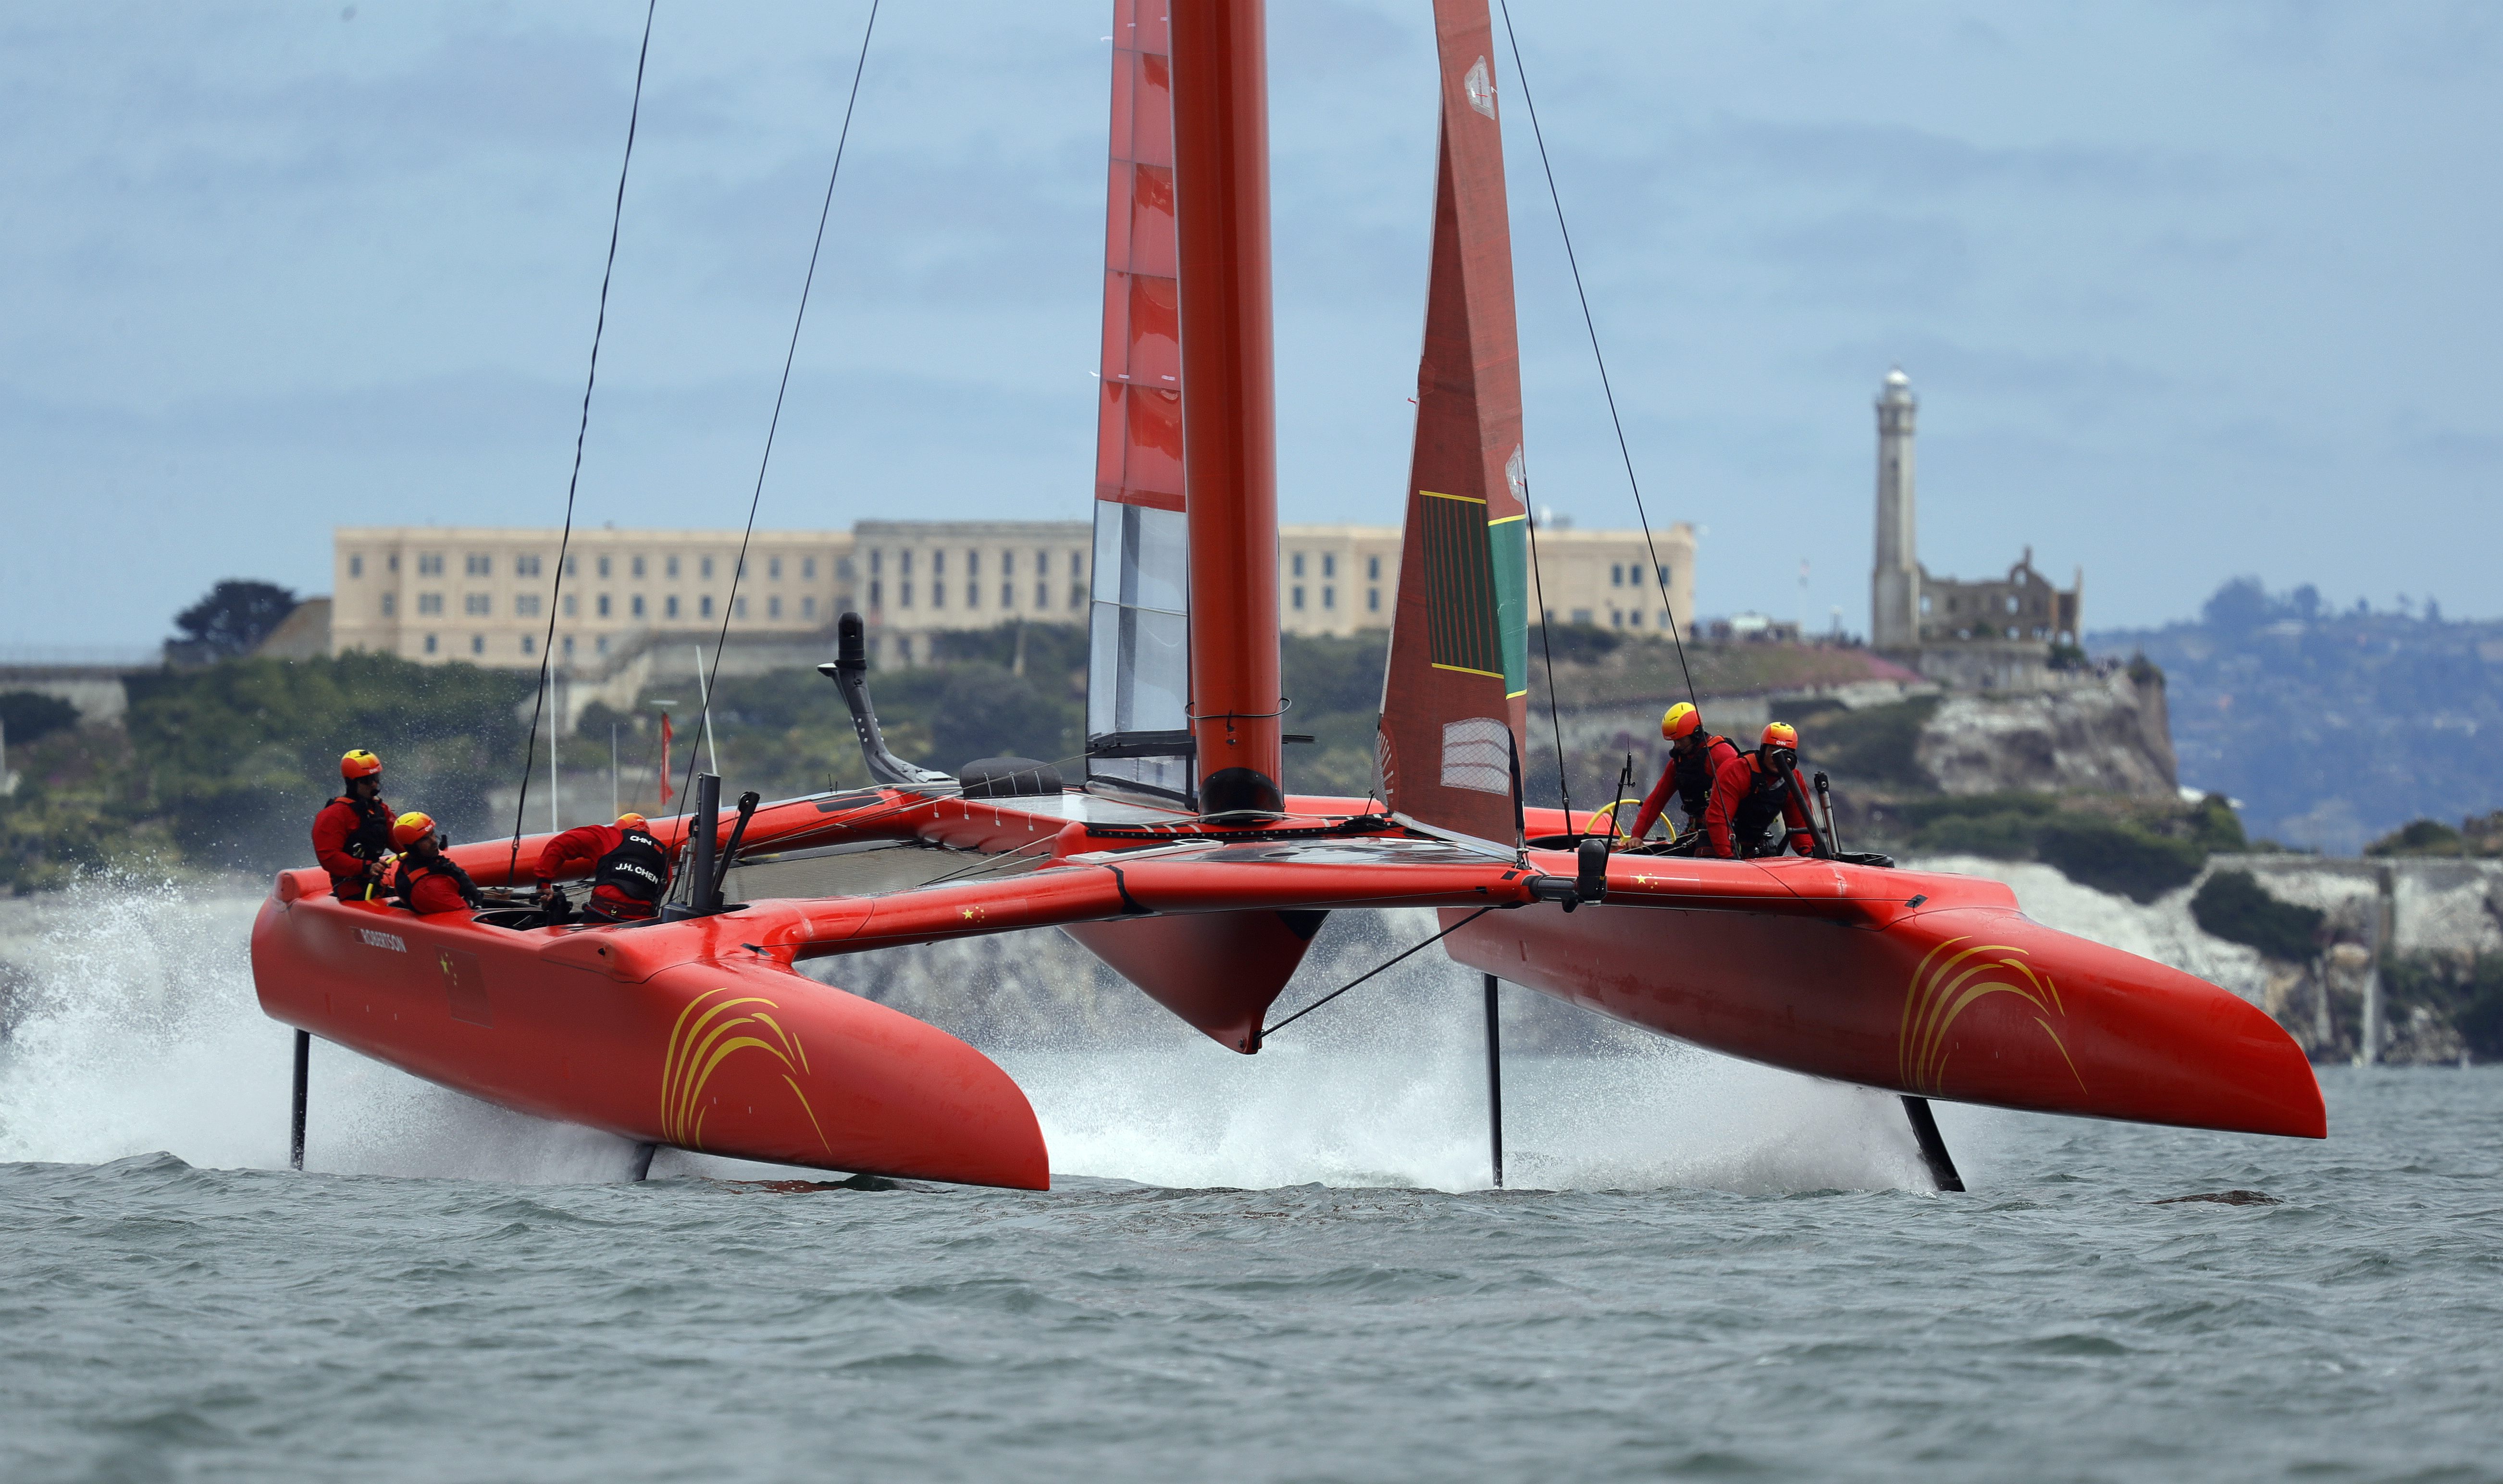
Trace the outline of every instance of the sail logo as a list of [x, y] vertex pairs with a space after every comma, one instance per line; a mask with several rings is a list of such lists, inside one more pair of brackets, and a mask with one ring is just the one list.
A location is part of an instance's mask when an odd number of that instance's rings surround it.
[[663, 1140], [682, 1148], [701, 1150], [705, 1113], [704, 1092], [715, 1071], [733, 1055], [744, 1051], [760, 1052], [779, 1064], [781, 1080], [799, 1103], [822, 1148], [831, 1156], [832, 1151], [809, 1102], [792, 1073], [809, 1073], [804, 1043], [773, 1018], [778, 1003], [757, 996], [715, 999], [732, 991], [722, 985], [695, 997], [682, 1012], [670, 1033], [661, 1079], [661, 1124]]
[[368, 946], [403, 953], [408, 951], [405, 942], [399, 935], [368, 928], [360, 929], [360, 940]]
[[1481, 55], [1468, 70], [1463, 79], [1463, 92], [1472, 110], [1491, 120], [1495, 119], [1495, 93], [1488, 59]]
[[1977, 945], [1949, 953], [1970, 939], [1961, 937], [1941, 942], [1921, 961], [1907, 992], [1899, 1041], [1899, 1080], [1902, 1087], [1923, 1095], [1943, 1096], [1946, 1064], [1957, 1044], [1948, 1035], [1959, 1017], [1975, 1003], [1994, 994], [2014, 995], [2034, 1012], [2031, 1018], [2057, 1050], [2082, 1093], [2086, 1087], [2050, 1018], [2067, 1016], [2054, 981], [2026, 962], [2027, 950], [2005, 945]]

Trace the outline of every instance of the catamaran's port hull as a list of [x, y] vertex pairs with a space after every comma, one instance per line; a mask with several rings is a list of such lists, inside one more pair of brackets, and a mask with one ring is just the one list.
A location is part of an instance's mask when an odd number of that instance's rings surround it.
[[[744, 1158], [840, 1170], [1024, 1189], [1048, 1188], [1046, 1147], [1028, 1100], [1001, 1069], [962, 1041], [908, 1016], [808, 979], [735, 942], [712, 920], [622, 928], [509, 930], [450, 914], [425, 917], [311, 891], [289, 900], [286, 884], [264, 904], [253, 933], [253, 965], [261, 1007], [274, 1018], [444, 1086], [518, 1111], [603, 1129], [626, 1138]], [[637, 966], [679, 957], [658, 968], [602, 969], [601, 943], [631, 942]], [[656, 951], [665, 940], [686, 939], [680, 952]]]

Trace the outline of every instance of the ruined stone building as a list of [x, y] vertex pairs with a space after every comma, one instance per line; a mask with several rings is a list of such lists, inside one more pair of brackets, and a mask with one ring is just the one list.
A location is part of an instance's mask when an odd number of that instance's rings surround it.
[[1932, 678], [1960, 687], [2036, 689], [2045, 683], [2052, 645], [2076, 645], [2081, 627], [2082, 571], [2063, 591], [2034, 568], [2031, 546], [2004, 577], [1971, 582], [1931, 576], [1918, 561], [1914, 449], [1917, 404], [1905, 375], [1899, 367], [1889, 372], [1875, 404], [1878, 424], [1877, 495], [1870, 636], [1872, 647], [1902, 659]]

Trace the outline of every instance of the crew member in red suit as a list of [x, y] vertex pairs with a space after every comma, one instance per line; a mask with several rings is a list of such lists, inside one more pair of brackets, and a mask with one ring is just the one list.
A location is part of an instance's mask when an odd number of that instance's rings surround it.
[[393, 812], [381, 797], [381, 760], [369, 750], [358, 749], [345, 753], [340, 764], [345, 792], [327, 803], [313, 823], [311, 837], [318, 862], [329, 873], [335, 895], [343, 900], [374, 900], [382, 894], [385, 867], [390, 858]]
[[[1813, 829], [1796, 774], [1798, 745], [1797, 730], [1785, 723], [1773, 722], [1765, 727], [1758, 749], [1732, 758], [1718, 773], [1710, 803], [1704, 814], [1705, 841], [1701, 854], [1734, 859], [1780, 854], [1785, 844], [1799, 855], [1822, 855], [1824, 851]], [[1777, 820], [1785, 826], [1780, 838], [1771, 838]]]
[[1638, 842], [1646, 837], [1653, 823], [1662, 817], [1673, 791], [1685, 817], [1684, 829], [1671, 832], [1681, 836], [1698, 828], [1707, 809], [1720, 769], [1738, 755], [1733, 742], [1702, 730], [1697, 707], [1681, 702], [1663, 713], [1661, 735], [1670, 742], [1670, 760], [1642, 803], [1629, 838]]
[[399, 852], [391, 895], [395, 904], [421, 915], [482, 908], [485, 902], [470, 877], [444, 852], [432, 819], [423, 812], [413, 811], [400, 815], [392, 827], [392, 841]]
[[668, 889], [670, 874], [669, 854], [648, 831], [646, 819], [638, 813], [627, 812], [609, 826], [584, 826], [557, 835], [544, 847], [534, 870], [540, 900], [549, 900], [557, 878], [589, 867], [595, 883], [586, 910], [593, 916], [615, 921], [644, 920], [653, 916]]

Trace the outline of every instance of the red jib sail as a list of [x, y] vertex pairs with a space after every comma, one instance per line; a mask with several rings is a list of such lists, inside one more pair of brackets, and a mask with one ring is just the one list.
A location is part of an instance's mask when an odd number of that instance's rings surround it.
[[1378, 742], [1378, 765], [1392, 812], [1415, 825], [1512, 848], [1519, 841], [1519, 787], [1526, 696], [1526, 540], [1520, 386], [1507, 210], [1489, 15], [1485, 0], [1437, 0], [1435, 11], [1442, 88], [1434, 234], [1399, 585]]

